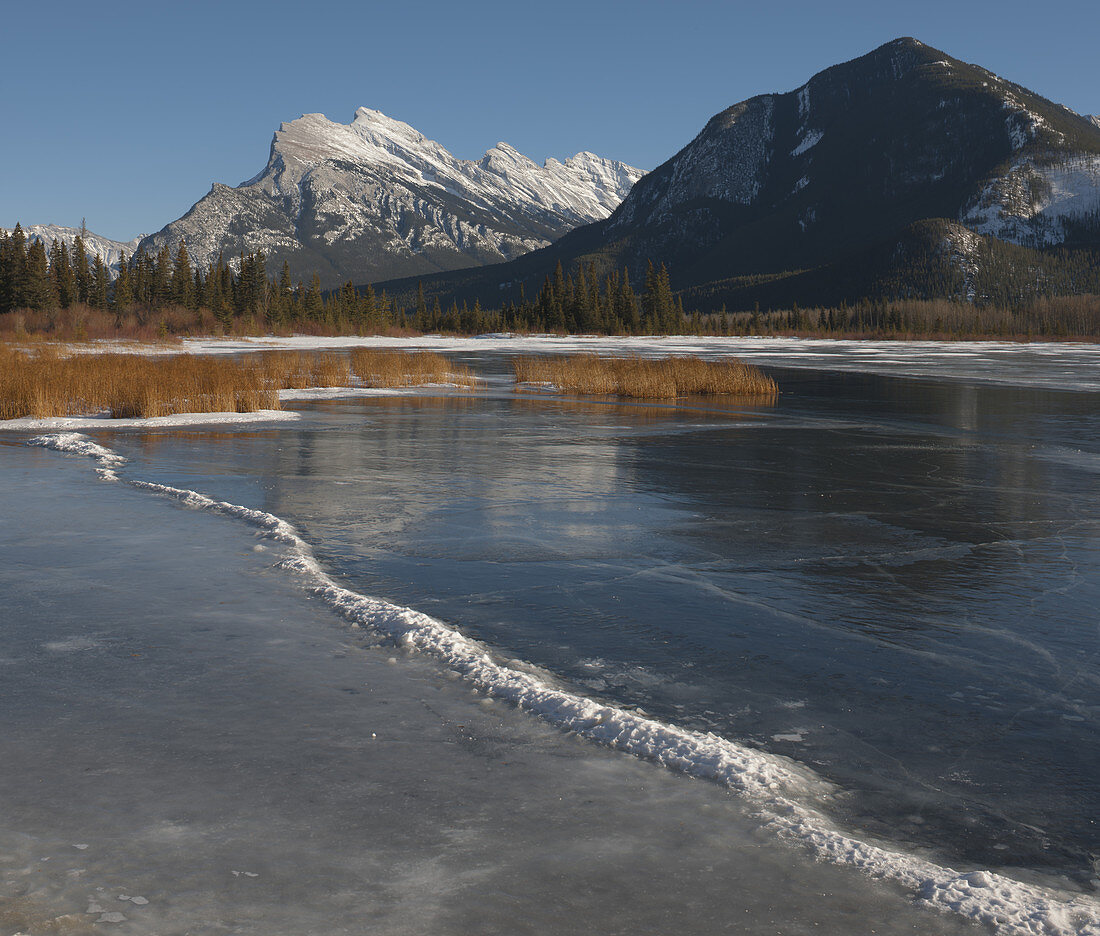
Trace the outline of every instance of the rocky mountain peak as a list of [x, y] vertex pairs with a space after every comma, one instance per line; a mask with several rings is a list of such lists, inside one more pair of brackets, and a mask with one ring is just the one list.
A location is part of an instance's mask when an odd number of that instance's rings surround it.
[[616, 208], [642, 171], [587, 153], [539, 165], [506, 143], [499, 143], [478, 160], [461, 160], [416, 129], [377, 110], [361, 107], [347, 125], [315, 112], [281, 124], [273, 139], [267, 164], [259, 174], [236, 188], [217, 185], [185, 215], [142, 243], [151, 252], [166, 244], [173, 250], [184, 237], [193, 259], [199, 264], [262, 249], [271, 265], [288, 261], [297, 276], [318, 271], [325, 285], [421, 274], [507, 260], [547, 244], [576, 226], [605, 218]]

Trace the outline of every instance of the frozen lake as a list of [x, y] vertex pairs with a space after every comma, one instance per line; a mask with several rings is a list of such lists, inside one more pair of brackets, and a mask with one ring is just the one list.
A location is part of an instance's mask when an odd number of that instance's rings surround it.
[[[559, 691], [618, 712], [731, 743], [753, 764], [806, 767], [813, 779], [790, 796], [820, 827], [946, 868], [984, 869], [1069, 890], [1094, 891], [1100, 845], [1098, 619], [1100, 599], [1100, 402], [1088, 349], [1028, 348], [1018, 375], [1002, 352], [927, 361], [905, 346], [886, 355], [829, 348], [773, 371], [783, 391], [775, 405], [630, 405], [510, 393], [503, 378], [507, 358], [470, 341], [451, 351], [494, 380], [487, 394], [385, 397], [294, 404], [303, 419], [286, 425], [233, 430], [94, 431], [87, 435], [126, 459], [120, 478], [184, 489], [280, 517], [295, 527], [324, 572], [343, 589], [423, 611]], [[192, 910], [234, 932], [315, 932], [327, 913], [331, 932], [577, 932], [614, 931], [757, 932], [951, 932], [965, 917], [930, 916], [899, 887], [814, 861], [759, 816], [761, 805], [555, 729], [556, 710], [471, 697], [469, 679], [449, 679], [437, 656], [400, 652], [366, 627], [354, 632], [277, 564], [285, 542], [255, 553], [249, 525], [96, 478], [94, 462], [24, 445], [28, 435], [0, 438], [6, 508], [3, 579], [10, 609], [2, 699], [17, 728], [4, 736], [4, 875], [22, 888], [90, 862], [149, 905], [119, 901], [134, 932], [186, 932]], [[34, 898], [49, 909], [91, 897], [83, 874]], [[1089, 932], [1087, 916], [1025, 929], [1026, 912], [1004, 932]], [[203, 871], [172, 866], [194, 846], [221, 857]], [[997, 915], [953, 897], [938, 901], [987, 922]], [[615, 746], [665, 760], [657, 739]], [[116, 844], [92, 863], [92, 831]], [[279, 903], [296, 908], [276, 925]], [[146, 876], [125, 879], [127, 862]]]

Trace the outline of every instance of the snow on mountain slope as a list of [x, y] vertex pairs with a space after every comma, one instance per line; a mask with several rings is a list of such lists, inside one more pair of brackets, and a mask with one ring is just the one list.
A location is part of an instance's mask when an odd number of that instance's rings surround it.
[[1015, 161], [1008, 172], [988, 182], [965, 211], [961, 220], [974, 231], [1028, 246], [1039, 247], [1062, 243], [1066, 238], [1066, 222], [1100, 211], [1100, 155], [1075, 154], [1059, 158], [1024, 158]]
[[[119, 242], [85, 231], [83, 239], [89, 259], [97, 255], [101, 257], [113, 274], [117, 274], [122, 252], [125, 251], [127, 257], [132, 257], [142, 237], [140, 236], [128, 242]], [[54, 239], [67, 245], [71, 250], [77, 236], [81, 234], [81, 229], [54, 225], [32, 225], [22, 228], [29, 241], [41, 240], [48, 251]]]
[[643, 172], [585, 151], [563, 161], [550, 159], [541, 167], [505, 143], [499, 143], [478, 160], [460, 160], [412, 127], [375, 110], [359, 108], [351, 124], [339, 124], [320, 114], [307, 114], [279, 127], [264, 171], [236, 188], [216, 184], [185, 216], [143, 241], [144, 250], [175, 249], [183, 238], [194, 261], [205, 266], [221, 253], [229, 260], [244, 251], [264, 250], [270, 268], [286, 259], [297, 277], [318, 271], [326, 286], [349, 280], [363, 282], [502, 261], [543, 246], [577, 226], [609, 216]]

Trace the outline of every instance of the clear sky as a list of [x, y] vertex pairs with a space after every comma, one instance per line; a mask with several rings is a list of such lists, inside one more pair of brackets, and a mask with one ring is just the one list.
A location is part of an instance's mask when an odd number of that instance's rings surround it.
[[596, 0], [425, 2], [153, 1], [140, 4], [2, 2], [0, 9], [0, 86], [4, 109], [0, 147], [0, 225], [49, 223], [78, 226], [84, 216], [91, 231], [122, 240], [158, 229], [184, 213], [216, 181], [235, 185], [262, 170], [277, 125], [310, 111], [347, 123], [361, 104], [407, 122], [463, 158], [476, 158], [501, 139], [538, 161], [586, 150], [650, 169], [684, 146], [715, 112], [757, 93], [791, 90], [825, 67], [857, 56], [905, 34], [986, 68], [1083, 113], [1100, 113], [1100, 1], [971, 0], [877, 0], [627, 3]]

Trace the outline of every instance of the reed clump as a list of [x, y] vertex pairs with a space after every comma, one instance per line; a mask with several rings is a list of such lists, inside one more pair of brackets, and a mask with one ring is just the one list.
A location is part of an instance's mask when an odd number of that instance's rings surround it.
[[32, 349], [0, 348], [0, 419], [27, 417], [40, 418], [106, 414], [114, 418], [147, 418], [185, 413], [242, 412], [280, 408], [277, 390], [253, 362], [182, 354], [165, 358], [118, 354], [64, 356], [51, 346]]
[[696, 356], [679, 356], [657, 359], [636, 357], [608, 358], [589, 353], [554, 357], [516, 357], [512, 362], [516, 382], [520, 385], [550, 385], [564, 392], [592, 395], [611, 395], [639, 399], [666, 399], [695, 395], [774, 396], [778, 391], [775, 381], [756, 368], [737, 359], [706, 361]]
[[184, 413], [241, 412], [280, 408], [278, 396], [281, 389], [352, 386], [353, 376], [369, 387], [406, 387], [435, 383], [474, 387], [479, 382], [465, 365], [455, 365], [441, 354], [357, 349], [350, 354], [271, 351], [235, 359], [186, 354], [155, 357], [126, 354], [65, 354], [48, 342], [0, 345], [0, 419], [106, 415], [116, 418], [146, 418]]
[[433, 352], [412, 352], [366, 348], [351, 350], [350, 359], [351, 370], [368, 387], [389, 388], [419, 386], [427, 384], [448, 384], [471, 388], [476, 387], [479, 382], [467, 365], [456, 364], [443, 355]]
[[319, 387], [348, 387], [351, 381], [351, 368], [348, 356], [334, 353], [308, 353], [289, 351], [269, 351], [258, 354], [257, 366], [266, 379], [278, 389], [301, 389]]

